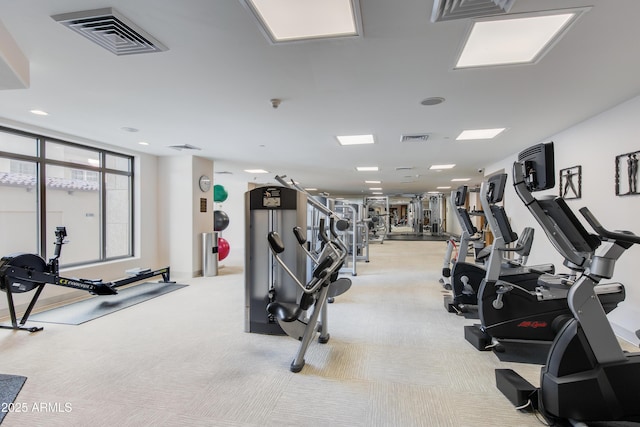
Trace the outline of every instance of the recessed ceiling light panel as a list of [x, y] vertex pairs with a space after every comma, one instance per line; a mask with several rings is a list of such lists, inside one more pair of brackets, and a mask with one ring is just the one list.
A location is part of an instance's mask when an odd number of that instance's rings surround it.
[[338, 141], [341, 145], [358, 145], [371, 144], [375, 143], [373, 135], [360, 135], [338, 136], [336, 137]]
[[361, 167], [356, 167], [356, 170], [360, 172], [373, 171], [377, 171], [380, 169], [376, 166], [365, 166]]
[[520, 64], [530, 64], [538, 62], [568, 30], [575, 22], [580, 15], [591, 8], [579, 8], [581, 9], [560, 10], [506, 15], [498, 17], [479, 19], [473, 22], [461, 53], [455, 67], [457, 69], [463, 68]]
[[248, 173], [259, 174], [265, 174], [269, 173], [268, 171], [261, 169], [247, 169], [244, 171]]
[[256, 19], [268, 40], [273, 43], [278, 43], [316, 39], [320, 39], [344, 37], [356, 37], [362, 35], [362, 29], [359, 0], [240, 0]]
[[453, 169], [456, 165], [454, 164], [441, 164], [439, 165], [433, 165], [429, 168], [432, 170]]
[[470, 140], [491, 139], [495, 137], [505, 130], [505, 128], [494, 128], [490, 129], [484, 129], [466, 130], [462, 131], [460, 135], [455, 140]]

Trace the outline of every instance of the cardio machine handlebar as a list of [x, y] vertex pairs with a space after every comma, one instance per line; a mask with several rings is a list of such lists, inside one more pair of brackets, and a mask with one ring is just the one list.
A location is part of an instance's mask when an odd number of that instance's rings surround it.
[[640, 237], [630, 232], [616, 232], [605, 229], [597, 219], [590, 211], [587, 207], [582, 207], [584, 208], [579, 209], [580, 213], [584, 216], [586, 220], [597, 233], [602, 237], [609, 239], [632, 244], [640, 244]]

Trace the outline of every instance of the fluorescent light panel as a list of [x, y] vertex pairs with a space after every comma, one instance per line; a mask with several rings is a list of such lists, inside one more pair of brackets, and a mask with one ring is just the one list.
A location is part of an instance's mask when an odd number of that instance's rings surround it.
[[451, 189], [451, 186], [437, 186], [439, 187], [435, 187], [438, 189]]
[[380, 169], [376, 166], [368, 166], [362, 167], [356, 167], [356, 170], [360, 172], [373, 171], [377, 171]]
[[278, 43], [314, 39], [345, 37], [353, 37], [361, 35], [361, 24], [359, 0], [240, 0], [250, 10], [258, 21], [264, 33], [272, 43]]
[[440, 165], [433, 165], [429, 168], [432, 170], [433, 170], [451, 169], [455, 167], [455, 164], [442, 164]]
[[354, 145], [373, 144], [374, 140], [373, 135], [351, 135], [349, 136], [338, 136], [336, 137], [338, 141], [341, 145]]
[[365, 183], [368, 184], [381, 184], [381, 181], [379, 180], [365, 180]]
[[505, 128], [494, 128], [492, 129], [484, 129], [466, 130], [462, 131], [460, 135], [455, 140], [470, 140], [487, 139], [491, 139], [495, 137], [505, 130]]
[[502, 65], [534, 63], [540, 60], [565, 33], [568, 29], [587, 8], [578, 9], [562, 10], [507, 15], [499, 18], [492, 17], [475, 21], [472, 26], [455, 68], [463, 68]]
[[453, 182], [465, 182], [470, 181], [470, 178], [456, 178], [451, 180]]
[[264, 174], [269, 173], [268, 171], [261, 169], [246, 169], [245, 172], [250, 173], [260, 174]]

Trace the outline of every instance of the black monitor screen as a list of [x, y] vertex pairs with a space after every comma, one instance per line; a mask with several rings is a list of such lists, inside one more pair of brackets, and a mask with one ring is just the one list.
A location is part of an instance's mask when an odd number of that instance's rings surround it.
[[498, 203], [503, 200], [504, 195], [505, 185], [506, 187], [507, 173], [502, 173], [489, 177], [488, 182], [489, 187], [488, 189], [487, 198], [490, 204]]
[[455, 205], [458, 207], [464, 206], [466, 200], [467, 194], [467, 186], [465, 185], [466, 186], [461, 186], [456, 190], [455, 197]]
[[553, 142], [548, 142], [535, 145], [521, 152], [518, 157], [518, 161], [523, 164], [525, 171], [525, 177], [529, 191], [540, 191], [553, 188], [555, 185], [554, 157]]

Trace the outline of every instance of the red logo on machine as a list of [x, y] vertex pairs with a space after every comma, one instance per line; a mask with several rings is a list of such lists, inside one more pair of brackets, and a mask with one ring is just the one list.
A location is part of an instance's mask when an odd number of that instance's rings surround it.
[[532, 328], [534, 329], [539, 328], [543, 328], [548, 326], [547, 322], [543, 321], [523, 321], [517, 325], [518, 327], [527, 328]]

